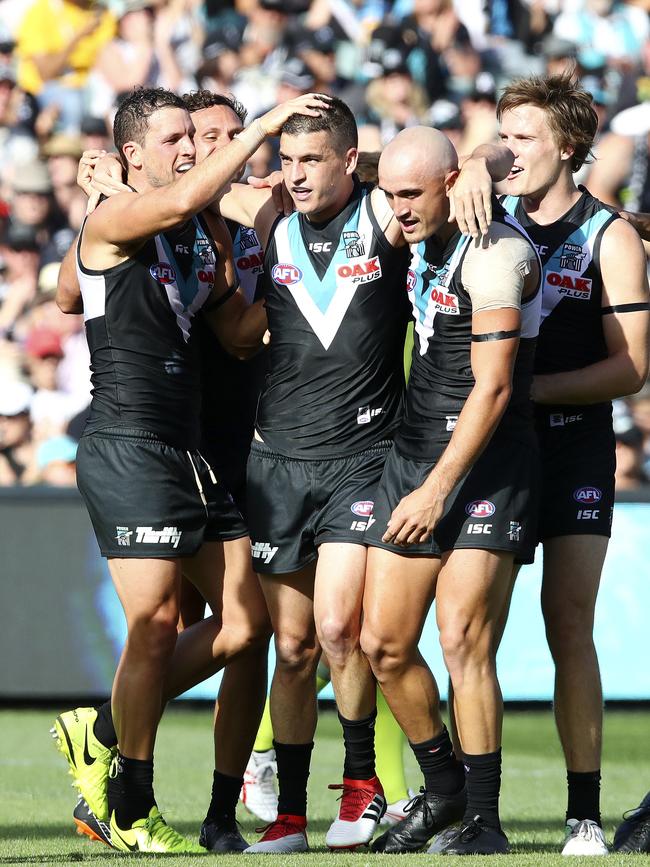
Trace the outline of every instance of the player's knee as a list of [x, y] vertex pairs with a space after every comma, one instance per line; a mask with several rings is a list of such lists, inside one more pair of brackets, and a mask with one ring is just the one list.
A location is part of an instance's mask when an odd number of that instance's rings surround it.
[[491, 643], [486, 635], [481, 634], [471, 628], [471, 623], [464, 619], [458, 619], [440, 626], [439, 640], [446, 666], [453, 680], [456, 675], [466, 670], [468, 666], [488, 665], [492, 656]]
[[164, 605], [155, 610], [139, 616], [131, 622], [129, 630], [129, 640], [132, 645], [136, 645], [140, 653], [144, 653], [151, 658], [165, 658], [173, 653], [177, 637], [178, 609], [172, 605]]
[[338, 617], [334, 614], [323, 618], [318, 625], [318, 637], [323, 651], [331, 662], [347, 658], [359, 645], [359, 631], [358, 626], [351, 623], [344, 618]]
[[406, 666], [410, 657], [408, 649], [397, 641], [388, 639], [384, 634], [373, 629], [371, 625], [364, 623], [360, 639], [361, 649], [368, 661], [375, 676], [379, 683], [392, 675], [399, 674]]
[[316, 669], [320, 655], [320, 649], [312, 636], [301, 636], [294, 634], [276, 634], [275, 641], [276, 663], [276, 671], [279, 667], [281, 672], [294, 675], [301, 673], [308, 675]]
[[573, 605], [569, 604], [564, 609], [544, 610], [545, 627], [548, 644], [554, 658], [572, 654], [580, 655], [593, 649], [593, 609], [589, 606]]

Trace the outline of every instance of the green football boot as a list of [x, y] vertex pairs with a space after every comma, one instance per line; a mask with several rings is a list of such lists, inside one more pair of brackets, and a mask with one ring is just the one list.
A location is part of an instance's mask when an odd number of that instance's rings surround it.
[[111, 845], [117, 850], [127, 852], [169, 853], [196, 853], [206, 854], [206, 850], [196, 843], [190, 841], [177, 832], [167, 824], [156, 806], [152, 806], [147, 818], [138, 820], [128, 829], [122, 829], [117, 826], [114, 811], [111, 817], [110, 826]]
[[98, 821], [108, 822], [107, 784], [110, 764], [116, 750], [104, 747], [94, 735], [93, 726], [98, 712], [93, 708], [78, 708], [59, 715], [50, 730], [59, 750], [65, 757], [69, 765], [69, 772], [73, 778], [73, 783]]

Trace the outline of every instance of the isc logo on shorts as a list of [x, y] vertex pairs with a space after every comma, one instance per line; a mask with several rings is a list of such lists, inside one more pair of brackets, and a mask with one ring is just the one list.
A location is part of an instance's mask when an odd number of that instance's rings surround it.
[[497, 509], [491, 501], [483, 500], [476, 500], [467, 504], [465, 511], [468, 516], [474, 518], [486, 518], [492, 516]]
[[291, 285], [299, 282], [303, 276], [302, 271], [297, 267], [291, 264], [277, 263], [272, 270], [272, 279], [277, 283], [281, 285]]

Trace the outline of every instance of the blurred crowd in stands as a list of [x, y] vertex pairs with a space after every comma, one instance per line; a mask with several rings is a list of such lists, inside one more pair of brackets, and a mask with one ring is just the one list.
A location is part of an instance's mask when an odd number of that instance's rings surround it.
[[[446, 131], [461, 154], [496, 136], [495, 104], [500, 87], [515, 77], [575, 66], [585, 86], [593, 95], [601, 121], [595, 162], [585, 167], [580, 180], [603, 201], [650, 212], [650, 0], [77, 0], [0, 0], [0, 486], [37, 484], [74, 485], [74, 456], [89, 401], [88, 355], [81, 317], [61, 314], [53, 301], [59, 264], [81, 225], [87, 201], [75, 182], [78, 160], [84, 148], [110, 148], [112, 115], [121, 97], [137, 86], [163, 86], [182, 93], [201, 88], [235, 95], [248, 109], [249, 121], [280, 101], [314, 90], [337, 94], [352, 107], [360, 125], [360, 149], [376, 152], [404, 126], [427, 123]], [[628, 402], [617, 402], [618, 486], [634, 490], [650, 478], [650, 389]], [[262, 176], [277, 165], [273, 145], [265, 144], [249, 163], [249, 172]]]

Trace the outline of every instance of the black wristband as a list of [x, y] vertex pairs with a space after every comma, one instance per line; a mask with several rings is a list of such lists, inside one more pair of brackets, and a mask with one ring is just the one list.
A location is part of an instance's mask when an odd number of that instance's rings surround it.
[[220, 297], [204, 305], [201, 309], [203, 313], [209, 313], [219, 308], [230, 298], [234, 295], [239, 287], [237, 285], [233, 285], [226, 290]]

